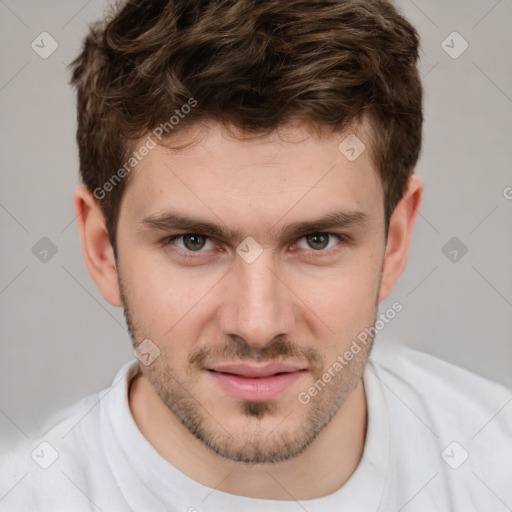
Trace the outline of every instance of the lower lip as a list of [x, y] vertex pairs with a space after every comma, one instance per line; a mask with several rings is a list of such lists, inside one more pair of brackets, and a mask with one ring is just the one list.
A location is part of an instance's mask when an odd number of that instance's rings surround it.
[[242, 400], [258, 402], [268, 401], [275, 399], [286, 390], [304, 374], [305, 370], [284, 373], [262, 378], [248, 378], [226, 373], [209, 370], [208, 372], [223, 389], [234, 397]]

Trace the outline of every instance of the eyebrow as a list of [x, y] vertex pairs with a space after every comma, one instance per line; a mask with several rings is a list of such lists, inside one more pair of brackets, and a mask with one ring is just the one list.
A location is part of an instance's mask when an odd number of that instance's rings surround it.
[[[213, 223], [194, 217], [185, 216], [176, 212], [167, 212], [159, 215], [147, 217], [138, 222], [145, 228], [154, 231], [171, 231], [178, 230], [190, 233], [208, 235], [227, 240], [240, 240], [243, 236], [241, 231]], [[358, 210], [331, 212], [315, 220], [292, 223], [278, 230], [277, 238], [283, 240], [290, 239], [302, 235], [334, 228], [347, 228], [365, 224], [371, 219], [368, 214]]]

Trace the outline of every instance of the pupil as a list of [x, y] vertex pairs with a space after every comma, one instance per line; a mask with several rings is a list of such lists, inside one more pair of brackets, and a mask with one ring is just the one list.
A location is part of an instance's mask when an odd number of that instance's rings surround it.
[[[204, 237], [200, 235], [183, 235], [185, 242], [185, 246], [190, 250], [194, 250], [201, 249], [204, 245]], [[328, 241], [328, 235], [324, 234], [314, 234], [307, 237], [309, 245], [314, 249], [320, 249], [325, 248], [326, 244]]]
[[[184, 235], [184, 239], [185, 241], [184, 243], [187, 248], [191, 250], [197, 249], [201, 249], [203, 247], [204, 243], [204, 237], [195, 235]], [[199, 242], [199, 243], [196, 241], [201, 239], [203, 239], [203, 243]], [[192, 243], [187, 243], [192, 240]]]
[[[316, 234], [314, 235], [310, 235], [308, 238], [308, 242], [313, 249], [320, 249], [325, 248], [326, 244], [328, 240], [328, 235], [322, 234]], [[320, 247], [315, 247], [315, 245], [318, 245], [319, 243]], [[311, 244], [311, 240], [316, 240], [314, 241]], [[318, 240], [321, 239], [320, 243]]]

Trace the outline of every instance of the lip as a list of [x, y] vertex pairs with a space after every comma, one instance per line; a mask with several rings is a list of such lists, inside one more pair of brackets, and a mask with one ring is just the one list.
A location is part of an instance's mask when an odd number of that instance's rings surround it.
[[279, 373], [286, 373], [300, 371], [306, 368], [303, 366], [290, 364], [279, 362], [275, 362], [262, 365], [252, 365], [241, 363], [228, 363], [213, 365], [207, 369], [223, 373], [227, 373], [243, 377], [252, 378], [259, 378], [270, 377]]
[[214, 381], [226, 392], [235, 398], [247, 401], [262, 402], [276, 399], [288, 389], [308, 371], [304, 367], [281, 363], [272, 363], [266, 365], [258, 366], [243, 364], [222, 364], [206, 369]]

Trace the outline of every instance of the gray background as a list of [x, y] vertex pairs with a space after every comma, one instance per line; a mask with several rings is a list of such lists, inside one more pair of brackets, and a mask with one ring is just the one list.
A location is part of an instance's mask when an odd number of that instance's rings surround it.
[[[106, 4], [103, 0], [0, 0], [0, 32], [2, 36], [0, 91], [1, 152], [0, 221], [2, 236], [0, 278], [1, 343], [0, 372], [0, 438], [17, 440], [34, 435], [45, 417], [83, 396], [108, 386], [121, 364], [132, 357], [131, 345], [121, 309], [110, 306], [102, 297], [84, 266], [71, 195], [78, 182], [78, 165], [75, 141], [75, 106], [66, 65], [76, 56], [88, 23], [100, 16]], [[378, 343], [391, 339], [420, 349], [506, 384], [512, 385], [512, 187], [512, 108], [512, 0], [400, 1], [397, 5], [419, 31], [422, 38], [421, 68], [425, 89], [425, 124], [424, 149], [416, 171], [425, 181], [425, 199], [414, 233], [408, 266], [392, 296], [381, 304], [381, 313], [398, 300], [405, 308], [378, 336]], [[51, 56], [43, 60], [30, 46], [43, 30], [51, 34], [60, 46]], [[443, 49], [442, 42], [455, 30], [470, 44], [467, 50], [455, 60]], [[31, 250], [45, 236], [57, 247], [57, 253], [42, 263]], [[459, 246], [456, 262], [444, 246], [454, 236], [469, 249], [463, 257]], [[452, 53], [462, 48], [458, 37], [446, 39]]]

